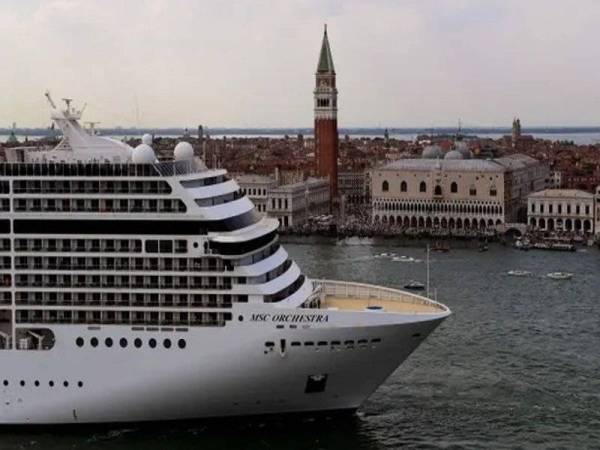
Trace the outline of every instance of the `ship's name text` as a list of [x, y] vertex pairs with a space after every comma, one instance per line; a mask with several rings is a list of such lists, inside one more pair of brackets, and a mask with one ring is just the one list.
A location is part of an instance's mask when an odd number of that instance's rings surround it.
[[321, 323], [328, 322], [328, 315], [324, 314], [262, 314], [256, 313], [251, 315], [251, 321], [256, 322], [275, 322], [298, 323]]

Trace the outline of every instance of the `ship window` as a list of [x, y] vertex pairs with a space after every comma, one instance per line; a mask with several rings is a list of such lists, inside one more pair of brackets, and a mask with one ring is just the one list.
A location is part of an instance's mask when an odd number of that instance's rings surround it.
[[151, 348], [155, 348], [157, 344], [155, 339], [153, 338], [149, 340], [149, 345]]
[[3, 384], [4, 386], [8, 386], [9, 383], [8, 380], [4, 379], [6, 380], [3, 380]]
[[163, 344], [164, 347], [168, 349], [169, 348], [171, 347], [171, 340], [169, 339], [164, 339]]
[[37, 387], [39, 387], [40, 383], [39, 380], [35, 380], [34, 385]]
[[179, 339], [178, 342], [178, 346], [180, 349], [184, 349], [186, 346], [186, 341], [183, 339]]
[[64, 388], [65, 387], [68, 387], [69, 386], [69, 382], [65, 380], [63, 383]]
[[315, 343], [311, 341], [308, 341], [304, 342], [304, 345], [307, 346], [313, 346], [314, 344]]
[[21, 380], [20, 383], [21, 386], [25, 386], [25, 381], [23, 380]]
[[111, 346], [112, 348], [113, 342], [112, 338], [109, 337], [105, 339], [105, 345], [110, 348]]
[[121, 338], [119, 342], [121, 347], [123, 348], [127, 347], [127, 339], [125, 338]]
[[271, 341], [267, 342], [266, 341], [265, 346], [270, 347], [274, 347], [275, 343], [274, 345], [274, 342], [269, 342]]
[[149, 240], [145, 242], [146, 253], [158, 253], [158, 241], [154, 240]]
[[291, 341], [291, 346], [300, 346], [301, 344], [301, 343], [297, 341], [293, 341], [292, 343]]
[[78, 337], [76, 340], [76, 344], [78, 347], [82, 347], [84, 344], [84, 339], [82, 337]]
[[78, 387], [81, 387], [79, 388], [83, 387], [83, 382], [82, 381], [78, 381]]
[[381, 341], [381, 339], [379, 338], [375, 338], [370, 341], [373, 343], [380, 343]]
[[136, 338], [134, 341], [134, 344], [136, 348], [140, 348], [142, 345], [142, 340], [140, 338]]
[[49, 381], [49, 386], [52, 387], [54, 386], [54, 381], [50, 380], [52, 381]]
[[325, 341], [319, 341], [317, 345], [322, 346], [326, 346], [327, 344], [327, 342]]
[[90, 343], [92, 346], [93, 347], [97, 347], [98, 345], [98, 339], [94, 337], [92, 339], [91, 337]]

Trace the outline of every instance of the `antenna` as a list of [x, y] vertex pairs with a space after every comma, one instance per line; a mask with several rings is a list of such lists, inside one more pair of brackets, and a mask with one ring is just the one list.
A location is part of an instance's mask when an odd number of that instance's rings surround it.
[[70, 105], [73, 99], [71, 98], [62, 98], [62, 99], [65, 103], [67, 107], [68, 110], [70, 107]]
[[86, 121], [88, 122], [84, 122], [84, 124], [89, 126], [90, 135], [96, 135], [96, 131], [95, 127], [96, 125], [102, 123], [98, 121]]
[[56, 109], [56, 106], [52, 98], [51, 97], [49, 90], [46, 90], [45, 94], [44, 94], [52, 108], [55, 109]]
[[430, 296], [430, 248], [429, 244], [427, 244], [426, 249], [426, 297], [429, 298]]

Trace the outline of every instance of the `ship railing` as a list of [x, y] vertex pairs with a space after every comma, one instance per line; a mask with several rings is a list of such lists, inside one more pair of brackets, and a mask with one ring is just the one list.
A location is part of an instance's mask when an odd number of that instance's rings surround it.
[[445, 306], [437, 302], [437, 291], [434, 295], [435, 300], [422, 296], [397, 289], [363, 283], [322, 279], [313, 279], [313, 296], [318, 289], [322, 299], [328, 296], [335, 297], [366, 299], [389, 300], [432, 307], [444, 311], [448, 311]]
[[162, 176], [166, 176], [168, 177], [173, 176], [188, 175], [205, 171], [206, 167], [198, 160], [184, 160], [180, 161], [161, 161], [153, 165]]

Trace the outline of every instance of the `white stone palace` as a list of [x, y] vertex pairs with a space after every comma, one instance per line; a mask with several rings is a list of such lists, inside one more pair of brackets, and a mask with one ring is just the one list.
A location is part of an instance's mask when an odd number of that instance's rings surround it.
[[526, 220], [527, 195], [545, 188], [549, 172], [547, 165], [525, 155], [519, 154], [493, 159], [470, 159], [470, 152], [464, 146], [448, 152], [443, 159], [440, 147], [432, 146], [424, 150], [422, 159], [405, 159], [396, 161], [371, 171], [372, 208], [373, 221], [403, 228], [460, 230], [464, 229], [489, 230], [503, 224]]

